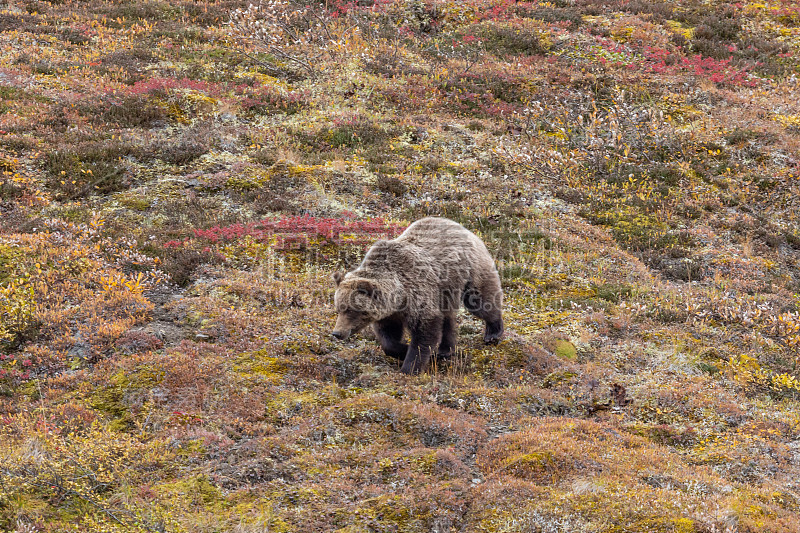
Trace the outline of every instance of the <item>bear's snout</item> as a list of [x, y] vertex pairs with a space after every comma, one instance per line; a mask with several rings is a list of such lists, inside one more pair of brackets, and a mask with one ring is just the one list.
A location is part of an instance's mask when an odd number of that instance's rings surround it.
[[349, 337], [350, 331], [345, 331], [335, 330], [331, 332], [332, 336], [340, 340], [345, 340]]

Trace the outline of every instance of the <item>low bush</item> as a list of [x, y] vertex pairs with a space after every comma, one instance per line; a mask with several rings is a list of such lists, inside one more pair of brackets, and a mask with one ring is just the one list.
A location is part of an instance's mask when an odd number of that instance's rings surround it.
[[0, 285], [0, 347], [15, 348], [25, 341], [35, 338], [39, 325], [39, 321], [37, 317], [35, 297], [33, 287], [24, 278], [8, 281]]
[[102, 110], [99, 114], [95, 115], [95, 121], [109, 122], [125, 128], [144, 127], [149, 127], [167, 120], [168, 114], [165, 107], [154, 103], [147, 97], [137, 95], [124, 97], [111, 101], [88, 106], [87, 112]]
[[159, 143], [154, 146], [156, 156], [163, 161], [176, 165], [184, 165], [193, 161], [208, 152], [209, 147], [200, 140], [183, 138], [175, 142], [167, 142]]
[[192, 277], [197, 267], [203, 264], [214, 264], [220, 262], [220, 257], [210, 251], [170, 247], [164, 247], [160, 255], [162, 268], [170, 277], [175, 284], [182, 287], [188, 285], [193, 279]]
[[538, 55], [547, 53], [553, 45], [548, 33], [533, 21], [509, 23], [498, 22], [484, 23], [473, 28], [474, 35], [480, 38], [486, 51], [500, 57], [519, 55]]
[[69, 200], [79, 198], [98, 193], [103, 194], [127, 189], [131, 182], [122, 158], [126, 156], [135, 156], [141, 153], [135, 145], [102, 141], [91, 141], [68, 147], [60, 148], [47, 153], [42, 164], [50, 176], [47, 182], [58, 198]]

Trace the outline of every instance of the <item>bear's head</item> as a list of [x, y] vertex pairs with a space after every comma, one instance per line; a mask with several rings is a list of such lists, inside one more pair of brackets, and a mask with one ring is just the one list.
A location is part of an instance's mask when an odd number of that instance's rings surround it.
[[344, 279], [343, 273], [337, 272], [332, 276], [337, 285], [334, 297], [334, 303], [338, 316], [332, 335], [344, 341], [351, 335], [361, 330], [370, 324], [387, 316], [386, 303], [383, 292], [374, 279], [356, 278]]

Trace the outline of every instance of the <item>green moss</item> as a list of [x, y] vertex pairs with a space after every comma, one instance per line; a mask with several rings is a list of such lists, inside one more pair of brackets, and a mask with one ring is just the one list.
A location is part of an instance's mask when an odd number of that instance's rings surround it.
[[686, 518], [675, 518], [671, 520], [675, 529], [673, 530], [677, 533], [692, 533], [698, 531], [693, 520]]
[[519, 465], [525, 467], [532, 467], [536, 469], [543, 468], [552, 464], [554, 457], [551, 451], [542, 451], [540, 452], [534, 452], [513, 457], [509, 460], [509, 464]]
[[186, 457], [201, 457], [206, 454], [207, 450], [205, 445], [201, 442], [197, 440], [192, 440], [188, 441], [183, 441], [180, 448], [177, 453], [179, 456]]
[[[425, 526], [430, 517], [430, 513], [417, 508], [410, 508], [406, 501], [395, 495], [384, 495], [378, 497], [365, 500], [355, 513], [359, 520], [366, 520], [371, 524], [379, 525], [379, 531], [391, 531], [406, 532], [427, 531], [431, 529]], [[352, 521], [353, 516], [343, 515], [337, 518], [343, 522]], [[363, 529], [350, 529], [356, 524], [350, 524], [350, 528], [339, 531], [363, 531]]]
[[694, 521], [688, 518], [650, 517], [634, 520], [624, 520], [624, 523], [613, 526], [605, 531], [616, 533], [625, 533], [633, 531], [645, 531], [655, 533], [661, 532], [668, 533], [694, 533], [700, 530], [696, 526]]
[[703, 372], [707, 373], [711, 375], [715, 375], [719, 373], [720, 369], [716, 365], [702, 361], [697, 363], [697, 368]]
[[124, 388], [117, 386], [110, 386], [101, 388], [94, 393], [90, 400], [90, 405], [95, 409], [105, 414], [110, 417], [109, 428], [115, 431], [125, 431], [130, 430], [133, 426], [133, 418], [124, 401]]
[[226, 511], [238, 527], [229, 529], [247, 531], [265, 531], [277, 533], [285, 533], [289, 531], [295, 531], [291, 527], [279, 514], [286, 508], [282, 499], [284, 495], [283, 491], [276, 494], [266, 494], [262, 492], [248, 490], [227, 494], [229, 500], [235, 498], [235, 503], [232, 503]]
[[411, 461], [414, 466], [416, 470], [426, 474], [431, 474], [437, 462], [437, 458], [435, 452], [431, 452], [426, 454], [415, 457]]
[[250, 168], [238, 175], [232, 176], [226, 181], [226, 187], [236, 190], [242, 191], [259, 189], [269, 182], [272, 176], [268, 170], [260, 169]]
[[116, 431], [129, 431], [133, 429], [135, 420], [125, 399], [126, 394], [133, 390], [140, 389], [151, 389], [160, 383], [163, 378], [163, 371], [147, 367], [143, 367], [128, 376], [123, 372], [119, 372], [111, 377], [108, 385], [97, 389], [88, 400], [90, 406], [104, 414], [109, 418], [109, 429]]
[[542, 387], [547, 388], [551, 388], [556, 386], [564, 382], [567, 382], [577, 375], [575, 372], [567, 371], [556, 371], [546, 376], [542, 382]]
[[[472, 371], [478, 375], [488, 379], [492, 379], [498, 368], [503, 368], [511, 370], [526, 368], [530, 362], [530, 357], [521, 343], [506, 339], [495, 346], [483, 346], [472, 355], [471, 363]], [[473, 336], [478, 332], [472, 329], [461, 328], [461, 334], [468, 336]]]
[[28, 397], [30, 401], [36, 401], [40, 399], [40, 390], [39, 385], [37, 381], [28, 381], [19, 386], [16, 390], [18, 393]]
[[489, 350], [479, 350], [473, 357], [471, 361], [472, 369], [474, 373], [490, 380], [494, 375], [495, 371], [495, 361], [492, 352]]
[[518, 453], [510, 456], [505, 459], [502, 464], [501, 471], [519, 478], [535, 482], [539, 484], [550, 484], [561, 475], [557, 462], [555, 454], [548, 450], [536, 450], [525, 453]]
[[191, 488], [196, 498], [204, 504], [211, 504], [217, 502], [222, 499], [222, 495], [218, 488], [211, 483], [205, 476], [200, 476], [190, 481]]
[[233, 366], [233, 370], [241, 375], [253, 378], [256, 377], [261, 381], [265, 381], [273, 383], [278, 383], [282, 381], [289, 368], [286, 360], [282, 358], [267, 355], [267, 350], [258, 350], [260, 351], [244, 353], [237, 358]]
[[605, 284], [603, 285], [599, 285], [594, 287], [595, 292], [597, 297], [613, 303], [618, 303], [620, 299], [631, 296], [632, 288], [627, 285]]
[[574, 345], [569, 341], [561, 339], [554, 340], [554, 347], [555, 355], [563, 359], [572, 360], [577, 359], [577, 351]]
[[77, 204], [68, 204], [66, 205], [55, 209], [54, 215], [69, 222], [78, 223], [85, 223], [91, 220], [91, 219], [95, 212], [90, 208]]
[[221, 490], [204, 475], [197, 475], [157, 486], [156, 490], [169, 499], [176, 505], [185, 509], [187, 505], [198, 507], [216, 514], [222, 513], [231, 507], [230, 503]]
[[151, 201], [145, 198], [130, 196], [126, 196], [119, 199], [120, 205], [129, 209], [137, 211], [145, 211], [151, 207]]

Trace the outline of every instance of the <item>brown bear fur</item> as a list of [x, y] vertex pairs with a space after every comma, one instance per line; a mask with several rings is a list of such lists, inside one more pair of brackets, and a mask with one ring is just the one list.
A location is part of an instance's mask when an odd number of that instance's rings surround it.
[[[473, 314], [486, 322], [484, 340], [488, 343], [497, 342], [503, 334], [501, 284], [493, 259], [482, 241], [474, 234], [456, 222], [443, 218], [428, 217], [415, 222], [394, 240], [379, 240], [370, 248], [362, 262], [355, 270], [344, 274], [337, 272], [333, 276], [337, 285], [334, 300], [338, 315], [333, 335], [343, 340], [371, 324], [386, 354], [403, 361], [401, 372], [416, 373], [426, 368], [433, 354], [445, 358], [453, 354], [456, 340], [456, 314], [461, 303]], [[410, 345], [403, 342], [404, 330], [410, 331]]]

